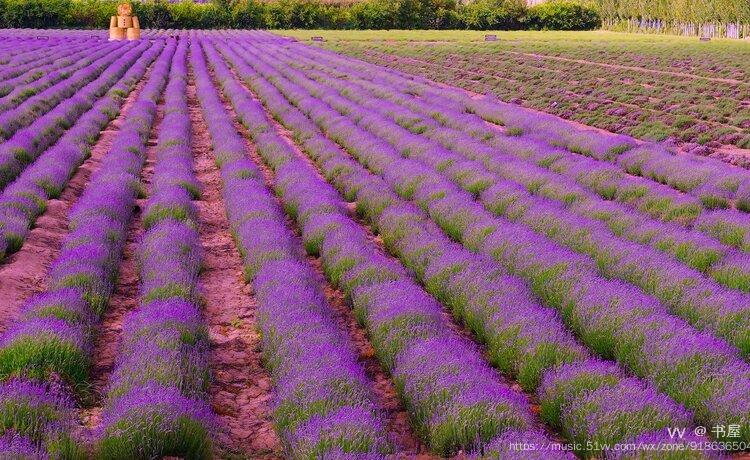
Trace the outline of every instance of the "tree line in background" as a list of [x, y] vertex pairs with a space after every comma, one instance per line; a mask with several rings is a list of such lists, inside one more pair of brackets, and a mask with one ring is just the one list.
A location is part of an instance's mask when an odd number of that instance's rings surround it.
[[[364, 0], [360, 1], [300, 0], [216, 0], [205, 3], [195, 3], [191, 0], [170, 3], [164, 0], [133, 1], [134, 10], [144, 28], [175, 28], [206, 29], [216, 28], [325, 29], [468, 29], [491, 30], [533, 29], [538, 30], [585, 30], [597, 28], [602, 24], [597, 8], [588, 0], [554, 0], [528, 8], [524, 0], [475, 0], [465, 5], [455, 0]], [[114, 14], [118, 0], [0, 0], [0, 28], [103, 28], [109, 23], [109, 17]]]
[[602, 16], [605, 20], [616, 19], [643, 19], [660, 20], [668, 22], [701, 23], [715, 22], [720, 23], [750, 23], [750, 0], [597, 0]]
[[750, 0], [596, 0], [603, 20], [603, 28], [617, 31], [673, 34], [691, 36], [730, 38], [750, 38]]

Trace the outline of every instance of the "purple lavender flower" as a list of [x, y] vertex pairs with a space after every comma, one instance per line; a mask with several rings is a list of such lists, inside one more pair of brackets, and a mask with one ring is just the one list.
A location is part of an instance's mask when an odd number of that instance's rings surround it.
[[[390, 446], [387, 440], [381, 436], [385, 428], [379, 419], [366, 409], [344, 407], [325, 416], [315, 416], [297, 429], [291, 439], [291, 443], [295, 446], [295, 455], [310, 457], [319, 457], [328, 458], [329, 450], [340, 450], [344, 452], [383, 454], [390, 452]], [[367, 431], [361, 428], [368, 427]]]
[[[37, 446], [46, 439], [50, 438], [57, 432], [69, 430], [72, 426], [74, 413], [74, 401], [59, 385], [12, 378], [0, 383], [0, 413], [4, 421], [3, 426], [3, 433], [8, 437], [3, 439], [8, 443], [8, 448], [21, 448], [31, 442]], [[23, 439], [14, 439], [21, 436]]]
[[90, 344], [87, 327], [80, 325], [72, 325], [64, 320], [51, 317], [45, 318], [34, 318], [17, 323], [4, 332], [0, 340], [0, 375], [5, 377], [17, 375], [32, 378], [47, 379], [54, 373], [73, 385], [80, 385], [86, 380], [88, 372]]
[[176, 389], [149, 383], [133, 390], [115, 401], [103, 414], [101, 429], [103, 437], [99, 447], [99, 454], [107, 457], [128, 458], [178, 455], [205, 458], [210, 457], [211, 447], [211, 434], [218, 424], [209, 406], [205, 401], [184, 396]]
[[0, 456], [28, 460], [43, 460], [49, 456], [41, 449], [29, 438], [13, 432], [7, 432], [0, 437]]
[[157, 334], [166, 330], [175, 330], [179, 332], [180, 341], [189, 344], [193, 344], [206, 339], [207, 334], [206, 327], [202, 319], [200, 311], [195, 305], [181, 299], [171, 299], [167, 300], [150, 302], [127, 316], [123, 324], [123, 335], [126, 341], [135, 340]]
[[86, 303], [80, 290], [73, 288], [66, 288], [53, 291], [49, 291], [33, 298], [25, 304], [21, 311], [21, 317], [27, 320], [35, 318], [55, 318], [72, 324], [87, 325], [93, 325], [96, 319], [88, 304]]

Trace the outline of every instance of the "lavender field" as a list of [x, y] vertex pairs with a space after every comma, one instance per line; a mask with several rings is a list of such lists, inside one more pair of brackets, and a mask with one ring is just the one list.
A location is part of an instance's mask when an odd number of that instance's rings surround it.
[[264, 31], [144, 31], [142, 41], [108, 42], [104, 32], [3, 30], [0, 39], [0, 459], [246, 458], [251, 459], [574, 459], [686, 459], [738, 457], [750, 449], [750, 171], [718, 160], [590, 127]]
[[[734, 40], [699, 41], [694, 38], [603, 32], [500, 32], [495, 42], [484, 42], [481, 31], [455, 31], [441, 34], [429, 31], [404, 33], [395, 37], [375, 31], [355, 31], [349, 32], [315, 31], [326, 39], [322, 46], [380, 65], [418, 75], [482, 94], [488, 93], [504, 101], [543, 111], [590, 126], [651, 141], [667, 141], [680, 151], [723, 159], [750, 168], [750, 89], [748, 77], [750, 52], [746, 41]], [[309, 39], [310, 32], [293, 31], [299, 39]]]

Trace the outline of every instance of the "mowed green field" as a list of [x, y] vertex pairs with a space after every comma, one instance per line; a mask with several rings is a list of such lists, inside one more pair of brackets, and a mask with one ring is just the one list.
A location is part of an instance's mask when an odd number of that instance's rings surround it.
[[[375, 63], [481, 93], [492, 94], [505, 101], [517, 103], [610, 131], [650, 140], [671, 141], [688, 151], [701, 154], [750, 148], [750, 43], [742, 40], [716, 40], [703, 42], [693, 37], [617, 33], [604, 31], [579, 32], [485, 31], [280, 31], [276, 33], [308, 41], [313, 36], [324, 36], [323, 46]], [[484, 42], [487, 33], [497, 34], [498, 42]], [[732, 160], [742, 162], [742, 155]]]

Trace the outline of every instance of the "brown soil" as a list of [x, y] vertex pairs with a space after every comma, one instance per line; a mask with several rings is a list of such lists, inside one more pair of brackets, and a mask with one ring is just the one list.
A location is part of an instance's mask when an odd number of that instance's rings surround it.
[[37, 219], [35, 228], [30, 231], [21, 249], [10, 256], [0, 268], [0, 331], [4, 330], [16, 319], [19, 309], [26, 300], [46, 289], [46, 275], [53, 261], [58, 257], [64, 239], [68, 232], [67, 221], [67, 213], [82, 192], [89, 175], [84, 173], [84, 166], [95, 166], [96, 160], [90, 159], [76, 174], [63, 195], [58, 199], [48, 201], [46, 212]]
[[271, 377], [261, 364], [260, 337], [256, 323], [256, 303], [250, 287], [244, 283], [241, 258], [230, 233], [221, 193], [221, 178], [213, 159], [209, 134], [198, 105], [195, 87], [191, 78], [188, 88], [188, 95], [193, 132], [192, 147], [196, 160], [196, 175], [202, 186], [202, 200], [196, 203], [199, 211], [199, 233], [204, 252], [200, 281], [205, 304], [204, 314], [210, 335], [210, 365], [213, 375], [210, 390], [212, 408], [219, 416], [224, 428], [218, 435], [218, 458], [234, 455], [255, 459], [282, 458], [282, 446], [273, 428], [271, 406], [273, 393]]
[[396, 458], [425, 459], [435, 459], [440, 457], [432, 455], [413, 431], [409, 421], [409, 416], [399, 400], [394, 384], [389, 375], [375, 357], [375, 351], [367, 336], [366, 332], [356, 320], [350, 307], [347, 303], [342, 292], [325, 281], [322, 258], [318, 257], [306, 256], [307, 261], [311, 264], [321, 285], [328, 304], [332, 307], [334, 319], [339, 330], [345, 331], [358, 354], [358, 362], [364, 369], [367, 376], [373, 383], [372, 389], [376, 400], [384, 415], [387, 425], [388, 434], [392, 436], [397, 452]]
[[7, 258], [0, 267], [0, 332], [6, 329], [16, 317], [19, 309], [28, 298], [47, 289], [46, 276], [53, 261], [59, 256], [63, 241], [68, 232], [67, 214], [81, 196], [92, 175], [99, 167], [104, 156], [110, 149], [127, 113], [134, 103], [148, 75], [144, 77], [124, 101], [119, 115], [107, 125], [91, 150], [91, 156], [78, 168], [58, 199], [48, 200], [46, 212], [38, 217], [33, 228], [29, 233], [21, 249]]
[[[326, 281], [321, 258], [308, 255], [301, 250], [300, 255], [305, 258], [312, 267], [328, 303], [332, 308], [333, 317], [340, 331], [345, 331], [358, 355], [358, 360], [373, 384], [372, 389], [376, 404], [381, 408], [386, 421], [389, 434], [393, 439], [397, 452], [396, 458], [410, 458], [431, 459], [436, 457], [429, 454], [426, 447], [416, 436], [410, 426], [408, 415], [399, 400], [394, 385], [387, 372], [376, 359], [374, 350], [365, 331], [357, 322], [350, 307], [346, 302], [344, 294]], [[268, 188], [273, 191], [275, 175], [262, 159], [246, 136], [244, 127], [237, 122], [237, 117], [229, 102], [224, 99], [225, 107], [232, 117], [237, 130], [243, 134], [249, 155], [262, 171]], [[292, 140], [291, 133], [269, 116], [269, 120], [276, 128], [278, 132], [297, 153], [300, 158], [310, 161]], [[299, 241], [297, 247], [302, 248], [300, 231], [292, 219], [285, 214], [285, 223]], [[248, 93], [256, 102], [260, 102], [248, 88]], [[277, 196], [276, 200], [281, 208], [282, 203]]]
[[[144, 230], [141, 212], [147, 199], [138, 199], [127, 230], [127, 238], [119, 268], [116, 286], [100, 324], [94, 343], [90, 381], [92, 385], [93, 406], [82, 410], [81, 417], [84, 424], [92, 429], [99, 425], [103, 404], [106, 397], [106, 388], [117, 358], [121, 341], [122, 327], [125, 316], [139, 306], [139, 296], [138, 249], [145, 230]], [[146, 160], [140, 176], [146, 197], [151, 192], [150, 188], [156, 157], [156, 140], [163, 117], [163, 104], [158, 104], [155, 121], [152, 127], [146, 150]]]

